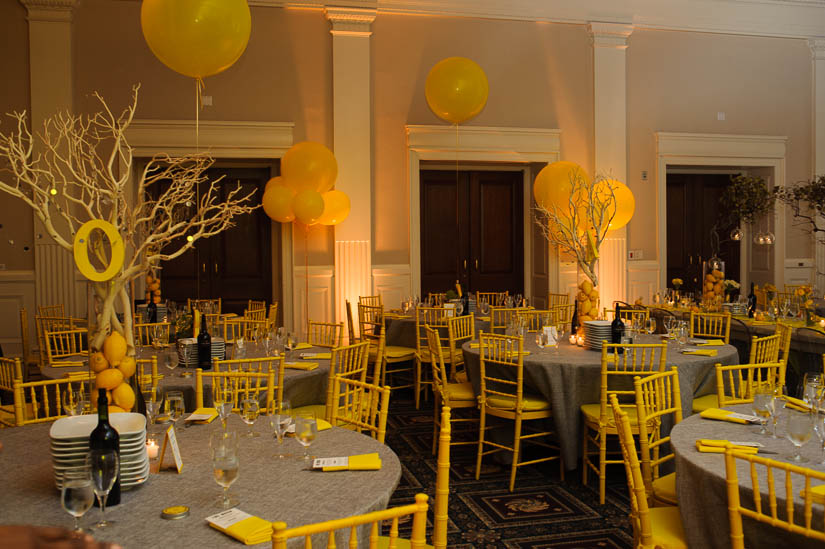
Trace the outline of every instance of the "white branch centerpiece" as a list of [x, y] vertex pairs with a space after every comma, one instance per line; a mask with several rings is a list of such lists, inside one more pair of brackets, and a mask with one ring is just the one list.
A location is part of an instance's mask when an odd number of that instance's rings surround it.
[[[90, 327], [91, 367], [97, 371], [118, 366], [126, 379], [134, 373], [134, 341], [129, 290], [129, 282], [146, 274], [160, 262], [178, 257], [194, 246], [198, 240], [216, 235], [233, 225], [233, 218], [253, 211], [258, 205], [253, 202], [253, 193], [242, 195], [239, 188], [224, 188], [220, 179], [209, 182], [205, 172], [214, 162], [206, 153], [173, 157], [166, 154], [157, 154], [133, 177], [134, 157], [125, 135], [134, 117], [140, 85], [133, 87], [132, 102], [119, 114], [114, 114], [100, 95], [95, 93], [102, 110], [90, 116], [61, 113], [45, 120], [41, 131], [33, 134], [28, 126], [26, 112], [8, 114], [16, 123], [16, 131], [0, 134], [0, 190], [23, 201], [32, 210], [54, 242], [68, 251], [74, 251], [79, 270], [90, 279], [95, 300], [94, 318]], [[104, 385], [113, 385], [119, 376], [108, 371]], [[117, 302], [124, 314], [122, 321], [115, 315]], [[83, 250], [84, 262], [78, 259], [78, 244]], [[115, 258], [119, 253], [123, 258], [122, 265]], [[104, 229], [89, 231], [88, 226]], [[121, 404], [129, 404], [125, 396]]]

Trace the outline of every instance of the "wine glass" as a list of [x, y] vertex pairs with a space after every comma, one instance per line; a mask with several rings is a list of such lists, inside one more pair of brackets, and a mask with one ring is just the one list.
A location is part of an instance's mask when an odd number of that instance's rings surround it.
[[251, 398], [246, 398], [241, 401], [241, 418], [249, 427], [247, 433], [243, 436], [251, 438], [260, 437], [260, 433], [252, 431], [255, 421], [256, 421], [260, 411], [259, 403], [256, 397], [249, 397]]
[[546, 333], [543, 329], [539, 329], [536, 333], [535, 341], [537, 346], [543, 351], [549, 343], [548, 337]]
[[226, 430], [227, 420], [233, 409], [233, 402], [231, 390], [230, 391], [226, 385], [230, 382], [220, 380], [219, 378], [215, 378], [212, 385], [213, 397], [213, 403], [220, 417], [224, 431]]
[[101, 509], [101, 519], [95, 526], [98, 528], [105, 528], [113, 523], [105, 519], [105, 508], [106, 500], [119, 474], [120, 462], [118, 453], [113, 450], [91, 450], [86, 459], [86, 466], [90, 472], [93, 483], [94, 492], [97, 497], [98, 503]]
[[464, 310], [463, 301], [459, 301], [455, 303], [455, 312], [456, 316], [461, 316]]
[[153, 424], [160, 410], [163, 403], [163, 394], [158, 386], [151, 383], [141, 385], [141, 392], [144, 398], [147, 417], [150, 425]]
[[294, 350], [297, 345], [297, 340], [295, 336], [294, 332], [287, 332], [286, 337], [285, 344], [285, 348], [289, 351]]
[[237, 432], [214, 431], [210, 436], [210, 446], [212, 457], [213, 472], [216, 483], [223, 487], [222, 497], [218, 501], [218, 505], [224, 509], [228, 509], [237, 506], [239, 502], [238, 496], [230, 495], [228, 491], [232, 483], [238, 478], [239, 472], [238, 437]]
[[798, 318], [798, 317], [800, 313], [799, 304], [796, 300], [791, 300], [788, 308], [788, 312], [791, 317], [795, 319]]
[[163, 348], [166, 342], [164, 340], [164, 330], [162, 326], [153, 326], [152, 331], [152, 347], [159, 350]]
[[800, 448], [809, 441], [812, 435], [813, 421], [811, 413], [801, 413], [788, 410], [786, 416], [786, 425], [787, 437], [794, 446], [794, 451], [791, 459], [796, 462], [807, 462], [808, 460], [800, 455]]
[[282, 445], [284, 436], [293, 422], [291, 404], [289, 400], [283, 400], [280, 407], [275, 409], [273, 413], [269, 418], [271, 427], [278, 443], [278, 454], [275, 456], [282, 460], [285, 456], [282, 450]]
[[295, 417], [295, 435], [300, 444], [304, 445], [304, 454], [303, 458], [305, 462], [310, 462], [310, 456], [308, 452], [310, 446], [317, 436], [317, 426], [315, 416], [311, 413], [301, 414]]
[[185, 410], [184, 405], [183, 394], [181, 391], [173, 390], [168, 390], [166, 393], [166, 405], [169, 415], [173, 422], [177, 422], [177, 420], [181, 418]]
[[771, 438], [779, 438], [777, 435], [777, 427], [778, 419], [785, 407], [785, 398], [788, 394], [786, 385], [776, 385], [773, 392], [774, 398], [773, 406], [771, 410], [771, 415], [773, 427]]
[[487, 298], [481, 298], [478, 304], [478, 308], [482, 315], [487, 315], [489, 312], [489, 304]]
[[769, 386], [764, 386], [757, 387], [754, 397], [752, 407], [754, 414], [758, 416], [760, 420], [760, 426], [759, 435], [768, 435], [767, 426], [767, 421], [772, 414], [772, 410], [774, 402], [774, 398], [773, 389]]
[[671, 316], [669, 315], [664, 317], [663, 324], [669, 338], [672, 336], [673, 326], [675, 319]]
[[803, 377], [803, 400], [807, 404], [813, 406], [819, 397], [823, 380], [822, 375], [817, 372], [806, 372]]
[[68, 471], [63, 475], [61, 493], [61, 504], [64, 510], [70, 514], [74, 520], [74, 530], [79, 533], [83, 531], [80, 526], [79, 519], [89, 510], [93, 503], [95, 494], [90, 473], [88, 468], [84, 467], [79, 469]]
[[[169, 376], [170, 378], [177, 377], [175, 373], [175, 369], [178, 365], [179, 361], [177, 357], [173, 357], [173, 353], [164, 353], [163, 362], [164, 367], [170, 371]], [[180, 348], [183, 359], [185, 365], [188, 365], [191, 350], [188, 346], [181, 344]]]
[[63, 393], [62, 400], [63, 409], [68, 416], [73, 416], [82, 415], [86, 408], [87, 400], [84, 392], [77, 390], [68, 389]]
[[821, 464], [825, 464], [825, 411], [818, 407], [813, 414], [812, 412], [813, 426], [813, 430], [816, 435], [820, 445], [821, 451], [821, 460], [816, 463]]
[[645, 324], [645, 329], [648, 334], [651, 335], [655, 333], [657, 325], [656, 320], [656, 318], [652, 317], [648, 317]]

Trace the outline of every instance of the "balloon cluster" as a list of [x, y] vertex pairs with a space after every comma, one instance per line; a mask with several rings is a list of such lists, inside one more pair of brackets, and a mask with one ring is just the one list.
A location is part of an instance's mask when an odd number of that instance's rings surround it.
[[267, 184], [262, 200], [263, 209], [271, 219], [283, 223], [288, 223], [297, 219], [308, 226], [319, 223], [325, 225], [337, 225], [346, 219], [349, 214], [351, 206], [349, 197], [342, 191], [333, 190], [338, 169], [336, 160], [332, 152], [322, 144], [311, 142], [302, 142], [291, 147], [283, 157], [281, 165], [282, 175], [271, 179]]

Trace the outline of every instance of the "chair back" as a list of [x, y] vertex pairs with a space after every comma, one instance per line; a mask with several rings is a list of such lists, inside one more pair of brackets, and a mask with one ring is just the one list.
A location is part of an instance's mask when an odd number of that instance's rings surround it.
[[[815, 540], [825, 541], [825, 531], [813, 528], [812, 520], [814, 503], [821, 508], [822, 500], [813, 494], [811, 488], [815, 485], [825, 483], [825, 472], [815, 470], [784, 462], [777, 461], [756, 455], [738, 453], [729, 447], [725, 452], [725, 464], [731, 544], [732, 549], [745, 549], [742, 516], [753, 520], [769, 524], [776, 528], [796, 533]], [[747, 486], [747, 479], [742, 479], [744, 486], [740, 487], [740, 481], [737, 469], [737, 462], [742, 463], [749, 471], [750, 487]], [[740, 497], [741, 490], [745, 492], [751, 499], [750, 505], [744, 503]], [[782, 506], [776, 499], [777, 490], [786, 497], [786, 502]], [[766, 485], [767, 495], [762, 491]], [[794, 478], [798, 481], [794, 489]], [[779, 508], [784, 508], [784, 512], [778, 512]], [[801, 492], [796, 490], [802, 486]]]
[[22, 381], [23, 375], [21, 361], [19, 358], [6, 358], [0, 357], [0, 391], [6, 391], [10, 393], [14, 392], [14, 382], [18, 380]]
[[[650, 313], [648, 309], [625, 308], [621, 308], [619, 316], [622, 321], [639, 324], [640, 322], [643, 327], [648, 320]], [[610, 309], [604, 308], [604, 316], [606, 320], [611, 320], [615, 318], [616, 310], [614, 309]]]
[[427, 342], [432, 371], [433, 390], [440, 395], [445, 406], [451, 406], [448, 388], [449, 380], [444, 361], [440, 338], [438, 332], [426, 324], [424, 328], [427, 335]]
[[500, 292], [479, 292], [476, 293], [477, 304], [485, 300], [490, 307], [504, 307], [505, 305], [506, 299], [509, 293], [508, 291]]
[[19, 313], [21, 335], [22, 351], [22, 360], [23, 364], [27, 365], [30, 363], [31, 355], [31, 350], [29, 338], [29, 327], [27, 310], [22, 306]]
[[35, 315], [35, 325], [39, 351], [40, 363], [41, 367], [46, 366], [47, 352], [46, 332], [53, 331], [58, 331], [75, 329], [75, 319], [63, 316], [51, 316]]
[[726, 344], [729, 343], [730, 327], [731, 316], [730, 312], [718, 313], [701, 313], [691, 312], [690, 321], [690, 337], [700, 337], [721, 338]]
[[446, 293], [439, 293], [429, 292], [427, 297], [426, 302], [430, 307], [443, 307], [446, 300], [447, 302]]
[[576, 306], [575, 304], [563, 304], [555, 306], [549, 308], [556, 316], [556, 320], [557, 324], [567, 324], [571, 323], [572, 319], [573, 312]]
[[793, 332], [793, 328], [784, 322], [778, 322], [776, 326], [776, 334], [780, 336], [779, 349], [779, 359], [787, 366], [788, 357], [790, 348], [791, 339]]
[[[600, 382], [600, 423], [608, 426], [612, 418], [608, 404], [608, 393], [619, 395], [623, 407], [636, 408], [635, 400], [636, 396], [635, 388], [628, 389], [624, 388], [632, 385], [633, 378], [640, 375], [644, 376], [665, 371], [667, 344], [617, 344], [603, 343], [602, 348]], [[616, 351], [621, 348], [625, 351], [621, 355]]]
[[408, 541], [411, 549], [424, 549], [426, 542], [425, 537], [428, 506], [428, 498], [426, 494], [416, 494], [414, 504], [313, 524], [288, 529], [285, 522], [273, 522], [273, 549], [287, 549], [287, 539], [295, 537], [304, 537], [303, 546], [308, 549], [313, 547], [311, 539], [313, 535], [328, 533], [327, 547], [335, 547], [334, 535], [336, 530], [349, 529], [349, 532], [340, 537], [343, 545], [347, 539], [352, 547], [358, 546], [357, 527], [369, 525], [369, 549], [379, 548], [379, 534], [383, 524], [389, 521], [390, 527], [388, 546], [395, 547], [399, 545], [399, 522], [401, 518], [412, 516], [412, 527], [411, 536]]
[[769, 363], [729, 365], [716, 364], [718, 406], [722, 407], [753, 402], [756, 391], [759, 387], [775, 388], [781, 376], [782, 364], [778, 361]]
[[278, 368], [281, 361], [281, 357], [252, 357], [250, 358], [218, 359], [212, 358], [213, 371], [218, 372], [234, 372], [232, 371], [259, 373], [267, 373]]
[[373, 305], [363, 304], [359, 302], [358, 306], [359, 326], [359, 334], [361, 339], [368, 338], [377, 338], [383, 331], [383, 306], [379, 305]]
[[428, 351], [428, 341], [425, 326], [429, 325], [438, 332], [441, 347], [449, 347], [448, 330], [448, 313], [448, 309], [440, 307], [425, 307], [419, 306], [416, 311], [416, 349], [419, 356], [426, 360], [426, 354]]
[[780, 334], [776, 334], [768, 336], [760, 337], [752, 336], [748, 363], [753, 364], [771, 362], [777, 362], [779, 359], [779, 350], [781, 339]]
[[88, 330], [84, 329], [74, 329], [76, 330], [46, 331], [46, 349], [47, 363], [51, 366], [82, 366], [88, 354], [87, 340]]
[[63, 391], [79, 390], [83, 392], [88, 392], [94, 382], [94, 374], [84, 373], [84, 375], [61, 379], [25, 382], [20, 379], [14, 381], [14, 400], [15, 422], [17, 426], [51, 421], [65, 416], [62, 406]]
[[243, 315], [245, 319], [259, 321], [267, 321], [267, 311], [265, 307], [256, 309], [246, 309]]
[[[480, 392], [479, 399], [485, 407], [496, 408], [490, 404], [491, 399], [504, 399], [515, 402], [515, 410], [520, 412], [523, 408], [523, 340], [521, 336], [510, 336], [481, 332], [479, 337], [480, 341]], [[513, 409], [509, 404], [507, 409]]]
[[66, 317], [65, 309], [64, 304], [58, 304], [54, 305], [38, 305], [38, 316], [49, 317]]
[[352, 311], [351, 304], [349, 300], [345, 300], [346, 308], [347, 323], [348, 335], [348, 339], [347, 343], [352, 344], [357, 342], [356, 332], [355, 331]]
[[659, 469], [662, 464], [674, 459], [674, 454], [667, 449], [670, 442], [670, 435], [663, 436], [661, 429], [665, 419], [670, 418], [669, 428], [681, 422], [683, 416], [677, 367], [673, 366], [669, 371], [654, 374], [643, 377], [635, 376], [634, 383], [639, 431], [641, 468], [647, 497], [653, 497], [653, 481], [659, 478]]
[[554, 326], [559, 325], [557, 311], [553, 310], [527, 309], [520, 309], [516, 312], [516, 316], [528, 332], [534, 333], [539, 331], [545, 326]]
[[365, 296], [359, 296], [358, 305], [366, 305], [375, 307], [379, 307], [383, 308], [383, 302], [380, 294], [379, 295]]
[[767, 307], [767, 292], [762, 288], [755, 286], [754, 289], [754, 294], [756, 298], [757, 308], [764, 311]]
[[157, 339], [160, 344], [166, 344], [170, 342], [171, 323], [167, 322], [158, 322], [156, 323], [134, 323], [135, 343], [141, 345], [152, 345]]
[[336, 323], [316, 322], [309, 319], [307, 329], [307, 342], [312, 345], [331, 348], [340, 346], [342, 343], [343, 323]]
[[336, 375], [332, 380], [333, 392], [332, 400], [339, 404], [332, 407], [329, 420], [333, 426], [342, 426], [349, 425], [359, 432], [367, 431], [372, 437], [383, 444], [385, 440], [390, 393], [390, 387], [383, 387], [363, 382], [340, 375]]
[[336, 376], [353, 379], [365, 384], [369, 363], [369, 349], [371, 344], [367, 341], [359, 343], [333, 348], [331, 356], [328, 378], [325, 418], [329, 421], [333, 413], [335, 400], [334, 395], [334, 385], [333, 381]]
[[267, 319], [271, 327], [277, 326], [277, 320], [279, 303], [276, 302], [269, 305]]
[[187, 306], [192, 313], [196, 309], [202, 312], [209, 313], [222, 313], [222, 298], [208, 299], [191, 299], [190, 297], [187, 301]]
[[[449, 317], [447, 322], [448, 330], [447, 330], [449, 349], [449, 360], [452, 366], [454, 373], [458, 366], [464, 363], [463, 353], [461, 347], [464, 342], [476, 339], [474, 312], [466, 315], [455, 317]], [[429, 345], [429, 335], [428, 337], [428, 347]]]
[[[150, 359], [136, 359], [137, 376], [138, 381], [141, 386], [151, 385], [153, 391], [156, 390], [160, 381], [164, 376], [158, 373], [158, 367], [157, 356], [153, 355]], [[145, 372], [147, 367], [149, 368], [149, 373]]]
[[548, 293], [548, 298], [547, 307], [550, 308], [556, 307], [561, 305], [565, 305], [569, 304], [569, 300], [570, 298], [569, 294], [563, 293]]
[[196, 395], [196, 408], [204, 407], [204, 379], [210, 380], [212, 393], [220, 392], [224, 400], [232, 403], [232, 409], [233, 413], [239, 413], [243, 400], [253, 398], [260, 401], [261, 394], [265, 395], [265, 410], [270, 411], [280, 407], [283, 400], [283, 357], [281, 357], [279, 366], [266, 372], [251, 372], [238, 370], [204, 372], [201, 368], [196, 369], [195, 383]]
[[226, 344], [233, 344], [239, 337], [249, 341], [257, 334], [264, 334], [268, 327], [268, 320], [254, 320], [240, 317], [228, 318], [223, 321], [223, 337]]
[[247, 309], [250, 310], [266, 309], [266, 300], [253, 300], [248, 300], [248, 305]]
[[514, 319], [519, 311], [525, 309], [494, 306], [490, 306], [490, 330], [494, 333], [502, 333], [513, 318]]

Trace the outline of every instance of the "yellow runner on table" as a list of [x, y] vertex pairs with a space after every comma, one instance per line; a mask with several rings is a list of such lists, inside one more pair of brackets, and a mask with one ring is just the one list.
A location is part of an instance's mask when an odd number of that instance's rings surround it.
[[[696, 447], [699, 452], [708, 453], [724, 453], [728, 445], [731, 444], [729, 441], [720, 439], [698, 439], [696, 442]], [[732, 444], [731, 448], [738, 452], [750, 454], [754, 454], [758, 453], [758, 447], [754, 446], [748, 446], [744, 445]]]

